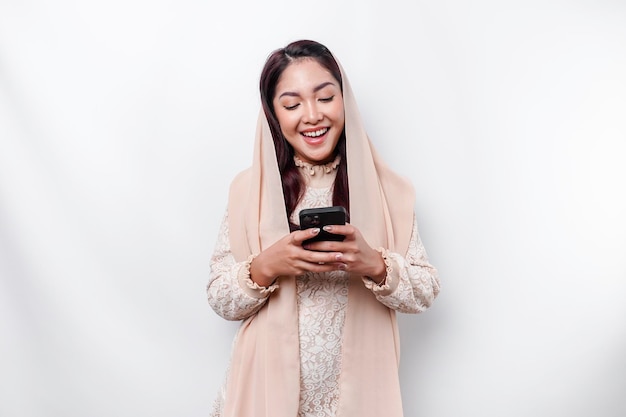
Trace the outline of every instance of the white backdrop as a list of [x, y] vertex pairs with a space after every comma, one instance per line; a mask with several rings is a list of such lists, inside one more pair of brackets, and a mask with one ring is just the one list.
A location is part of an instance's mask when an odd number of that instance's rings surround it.
[[224, 321], [211, 311], [204, 296], [209, 263], [231, 178], [249, 164], [258, 106], [257, 84], [261, 66], [270, 51], [300, 37], [320, 40], [334, 51], [349, 74], [372, 140], [390, 164], [413, 180], [417, 191], [416, 210], [423, 240], [441, 276], [443, 291], [431, 310], [420, 316], [401, 316], [403, 389], [406, 415], [427, 417], [626, 416], [626, 47], [626, 3], [615, 0], [418, 1], [214, 2], [192, 0], [0, 1], [0, 417], [207, 416], [225, 369], [236, 324]]

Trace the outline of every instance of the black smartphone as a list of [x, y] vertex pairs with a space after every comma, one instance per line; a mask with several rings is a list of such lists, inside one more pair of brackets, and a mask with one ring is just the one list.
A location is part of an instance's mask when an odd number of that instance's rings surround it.
[[326, 225], [344, 225], [346, 221], [346, 211], [344, 207], [340, 206], [334, 206], [330, 207], [304, 209], [299, 212], [300, 226], [301, 230], [317, 227], [321, 229], [318, 235], [303, 242], [305, 244], [320, 241], [343, 241], [346, 236], [326, 232], [322, 228]]

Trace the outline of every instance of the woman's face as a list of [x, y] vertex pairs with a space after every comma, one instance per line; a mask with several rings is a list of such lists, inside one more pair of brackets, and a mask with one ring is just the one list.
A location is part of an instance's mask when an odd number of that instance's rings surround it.
[[344, 127], [345, 120], [343, 99], [339, 83], [330, 72], [313, 59], [304, 58], [294, 61], [284, 70], [277, 84], [273, 101], [275, 112], [282, 132], [285, 138], [294, 149], [295, 155], [304, 161], [313, 164], [326, 163], [334, 158], [334, 151]]

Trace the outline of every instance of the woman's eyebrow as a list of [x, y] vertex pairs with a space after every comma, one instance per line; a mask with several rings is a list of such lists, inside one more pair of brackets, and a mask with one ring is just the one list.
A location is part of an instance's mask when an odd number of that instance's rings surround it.
[[[330, 82], [325, 82], [315, 87], [313, 90], [314, 93], [317, 92], [325, 87], [329, 85], [335, 85], [334, 83], [329, 81]], [[299, 97], [300, 95], [299, 93], [286, 91], [288, 92], [283, 92], [278, 98], [285, 96]]]
[[316, 92], [320, 90], [329, 85], [334, 85], [334, 83], [330, 82], [326, 82], [319, 85], [313, 89], [313, 92]]

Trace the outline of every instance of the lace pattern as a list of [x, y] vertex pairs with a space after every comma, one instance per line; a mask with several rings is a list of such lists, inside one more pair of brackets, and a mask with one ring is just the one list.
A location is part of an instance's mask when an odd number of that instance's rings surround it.
[[[348, 274], [340, 270], [328, 273], [309, 273], [296, 278], [301, 364], [301, 388], [299, 417], [335, 417], [339, 397], [338, 383], [341, 370], [341, 349], [348, 295]], [[414, 218], [412, 236], [406, 258], [400, 254], [383, 250], [387, 271], [387, 277], [380, 286], [368, 279], [364, 279], [364, 285], [371, 290], [379, 301], [390, 308], [406, 313], [418, 313], [429, 307], [439, 291], [439, 281], [436, 270], [428, 263], [426, 253], [418, 234], [417, 225]], [[249, 284], [249, 261], [237, 263], [230, 251], [227, 216], [223, 220], [211, 264], [211, 276], [206, 289], [210, 305], [221, 316], [230, 320], [242, 320], [256, 313], [264, 304], [274, 288], [254, 287]], [[332, 203], [332, 187], [320, 188], [307, 187], [304, 197], [294, 212], [291, 220], [298, 225], [298, 213], [301, 208], [325, 207]], [[219, 417], [224, 398], [224, 388], [218, 395], [212, 416]], [[254, 296], [247, 292], [253, 291]]]
[[249, 277], [249, 267], [251, 259], [237, 264], [230, 249], [228, 222], [226, 213], [221, 225], [213, 255], [210, 262], [210, 277], [207, 286], [207, 296], [210, 305], [217, 314], [228, 320], [242, 320], [256, 313], [263, 306], [273, 288], [269, 288], [262, 292], [263, 287], [258, 287], [258, 296], [252, 296], [240, 284], [240, 274], [247, 272], [247, 276], [242, 281], [249, 280], [248, 290], [253, 291], [252, 281]]
[[[341, 366], [341, 349], [343, 328], [348, 298], [348, 274], [342, 271], [335, 271], [328, 273], [310, 273], [297, 277], [296, 283], [298, 307], [301, 366], [301, 385], [299, 417], [330, 417], [335, 415], [338, 401], [338, 383]], [[294, 212], [291, 220], [297, 224], [297, 214], [301, 209], [329, 206], [332, 201], [332, 188], [309, 188]]]
[[[365, 285], [373, 291], [379, 301], [388, 307], [402, 313], [420, 313], [429, 308], [439, 292], [440, 288], [438, 274], [436, 270], [428, 261], [425, 249], [419, 237], [417, 223], [414, 216], [412, 235], [406, 258], [396, 253], [387, 251], [386, 255], [392, 264], [397, 266], [390, 275], [388, 270], [388, 278], [382, 286], [377, 286], [373, 283], [369, 284], [366, 281]], [[387, 290], [387, 286], [397, 280], [397, 286], [390, 294]]]

